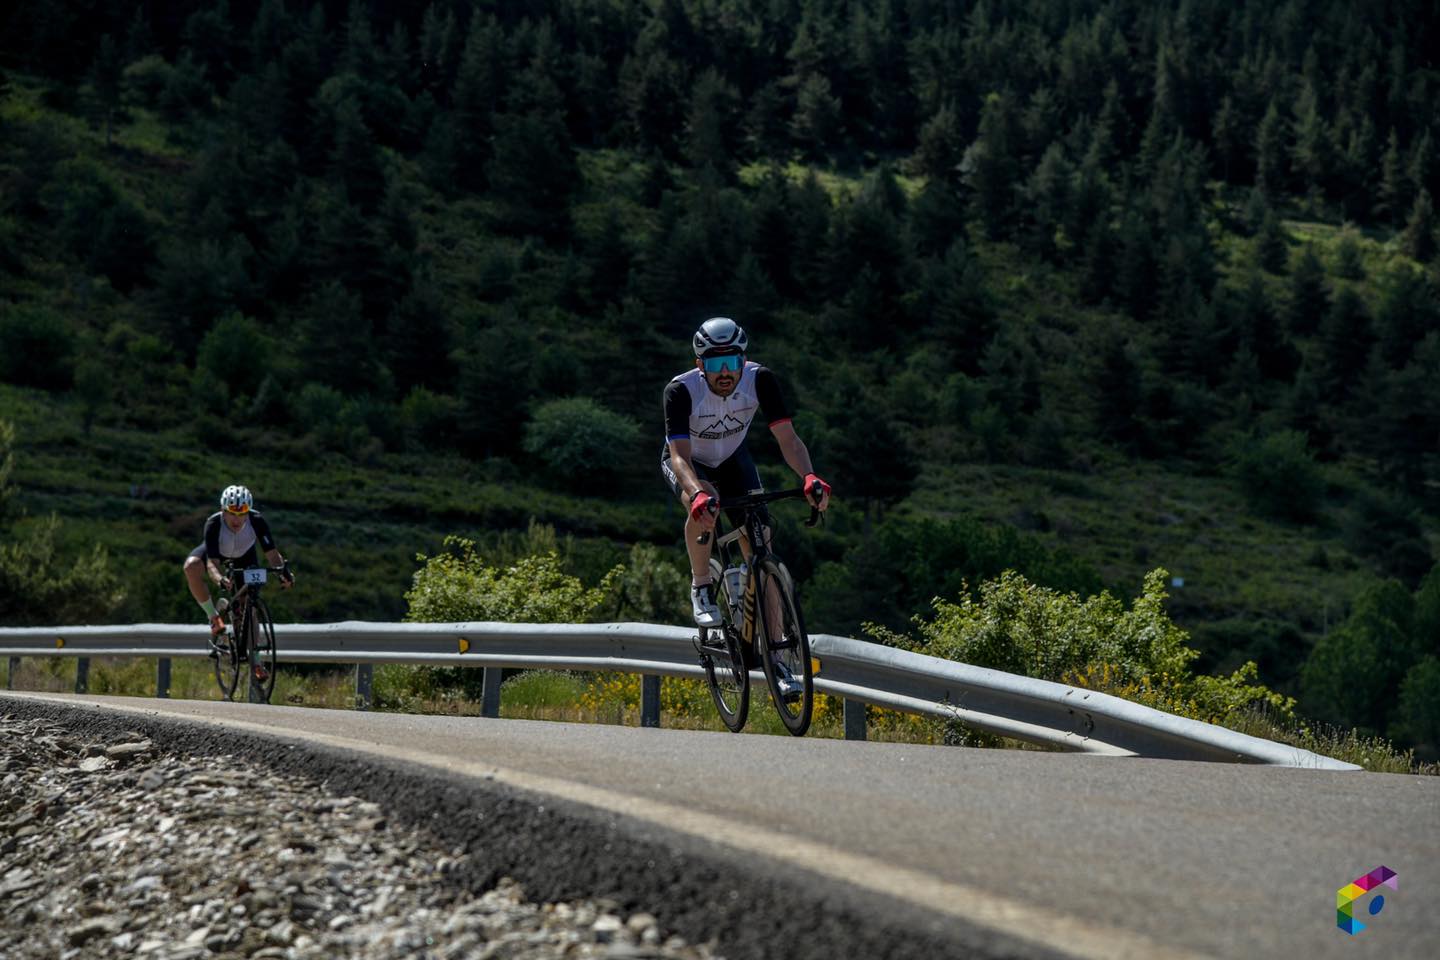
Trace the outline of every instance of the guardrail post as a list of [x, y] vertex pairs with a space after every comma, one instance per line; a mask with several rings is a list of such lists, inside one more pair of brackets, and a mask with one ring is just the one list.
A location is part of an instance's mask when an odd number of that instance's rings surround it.
[[481, 716], [489, 718], [498, 718], [500, 714], [500, 691], [503, 674], [502, 667], [483, 667]]
[[356, 664], [355, 685], [355, 710], [368, 711], [372, 709], [373, 674], [373, 665], [369, 663]]
[[867, 739], [866, 730], [866, 717], [865, 706], [863, 702], [845, 698], [843, 702], [843, 711], [845, 739], [862, 741]]
[[640, 723], [642, 727], [660, 727], [660, 721], [661, 677], [657, 675], [642, 675], [641, 698], [641, 710]]
[[15, 676], [19, 669], [20, 665], [20, 658], [11, 656], [8, 660], [7, 689], [14, 689]]
[[157, 679], [156, 698], [169, 698], [171, 682], [171, 658], [159, 658], [157, 662]]
[[84, 694], [88, 692], [88, 688], [89, 658], [77, 658], [77, 667], [75, 689], [75, 694]]

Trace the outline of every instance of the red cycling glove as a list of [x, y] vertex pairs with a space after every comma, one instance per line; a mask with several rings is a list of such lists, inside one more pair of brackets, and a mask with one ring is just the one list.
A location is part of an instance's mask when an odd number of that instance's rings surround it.
[[692, 518], [697, 521], [701, 519], [702, 515], [707, 511], [713, 510], [714, 498], [707, 492], [701, 489], [691, 501], [690, 508], [690, 514]]
[[817, 502], [825, 496], [829, 495], [831, 491], [830, 485], [813, 473], [810, 473], [805, 476], [802, 484], [806, 494], [807, 498], [810, 497], [813, 485], [818, 484], [821, 489], [821, 497], [812, 502]]

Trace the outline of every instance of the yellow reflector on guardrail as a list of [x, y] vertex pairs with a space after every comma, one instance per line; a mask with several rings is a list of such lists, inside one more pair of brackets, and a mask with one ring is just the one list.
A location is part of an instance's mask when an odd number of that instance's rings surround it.
[[471, 645], [469, 640], [463, 637], [459, 639], [459, 652], [462, 654], [468, 653]]
[[821, 663], [819, 659], [812, 656], [811, 661], [812, 675], [818, 675], [821, 671]]

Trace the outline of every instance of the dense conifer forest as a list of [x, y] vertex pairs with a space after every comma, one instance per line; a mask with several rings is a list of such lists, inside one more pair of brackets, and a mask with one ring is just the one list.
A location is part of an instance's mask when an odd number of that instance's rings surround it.
[[[1329, 0], [979, 0], [571, 0], [390, 2], [15, 0], [0, 15], [0, 419], [13, 421], [14, 497], [0, 497], [0, 532], [30, 530], [58, 511], [61, 547], [124, 554], [116, 617], [193, 620], [177, 570], [215, 493], [241, 469], [327, 586], [294, 601], [297, 617], [395, 617], [417, 552], [450, 531], [502, 538], [535, 519], [572, 538], [568, 562], [589, 573], [636, 541], [679, 548], [679, 516], [659, 482], [660, 389], [689, 365], [688, 334], [711, 314], [737, 318], [798, 409], [796, 425], [838, 498], [830, 525], [816, 537], [780, 520], [814, 628], [857, 635], [866, 621], [894, 629], [1009, 566], [1056, 589], [1133, 595], [1151, 567], [1172, 573], [1171, 609], [1215, 670], [1257, 660], [1263, 681], [1298, 696], [1309, 715], [1422, 743], [1434, 736], [1386, 713], [1402, 696], [1440, 698], [1440, 296], [1435, 200], [1440, 193], [1440, 16], [1432, 3]], [[768, 483], [787, 481], [769, 438], [754, 437]], [[9, 623], [54, 615], [15, 603]]]

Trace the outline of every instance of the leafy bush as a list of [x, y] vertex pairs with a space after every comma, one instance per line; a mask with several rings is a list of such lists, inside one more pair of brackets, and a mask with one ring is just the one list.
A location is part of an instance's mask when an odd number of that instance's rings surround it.
[[74, 364], [74, 337], [66, 321], [55, 312], [40, 306], [15, 305], [7, 307], [0, 315], [0, 380], [20, 385], [52, 390], [67, 390], [72, 383]]
[[1432, 758], [1440, 757], [1440, 658], [1428, 656], [1412, 667], [1401, 684], [1397, 730], [1411, 742], [1421, 747], [1425, 754]]
[[1308, 448], [1308, 439], [1305, 433], [1297, 431], [1280, 431], [1262, 438], [1248, 440], [1242, 444], [1236, 457], [1234, 472], [1253, 508], [1264, 515], [1297, 522], [1306, 522], [1314, 517], [1324, 492], [1324, 481], [1319, 468]]
[[442, 447], [451, 434], [460, 410], [459, 401], [447, 394], [438, 394], [422, 386], [416, 386], [407, 394], [400, 407], [400, 418], [404, 447], [416, 450], [428, 447]]
[[[472, 540], [451, 536], [444, 541], [445, 552], [432, 556], [416, 556], [423, 565], [414, 575], [412, 587], [405, 595], [408, 622], [500, 621], [533, 623], [588, 622], [615, 597], [624, 566], [613, 567], [593, 589], [563, 571], [557, 552], [523, 558], [503, 568], [485, 563]], [[387, 666], [376, 677], [376, 696], [382, 705], [454, 695], [477, 701], [482, 695], [483, 671], [463, 668]]]
[[823, 564], [806, 590], [807, 619], [830, 630], [853, 631], [865, 620], [898, 629], [913, 617], [926, 611], [935, 596], [953, 596], [1010, 568], [1037, 583], [1062, 590], [1097, 592], [1102, 584], [1095, 569], [1063, 548], [1051, 549], [1040, 539], [1004, 524], [984, 524], [974, 519], [952, 519], [942, 523], [908, 517], [892, 518], [836, 562]]
[[498, 621], [535, 623], [588, 622], [614, 592], [624, 572], [623, 566], [615, 566], [595, 588], [586, 588], [580, 580], [563, 572], [556, 552], [523, 558], [505, 568], [490, 566], [476, 553], [474, 541], [452, 536], [445, 539], [445, 552], [432, 557], [418, 556], [424, 567], [415, 574], [412, 587], [404, 596], [410, 608], [405, 620], [412, 622]]
[[1392, 580], [1375, 583], [1361, 594], [1350, 616], [1337, 628], [1319, 639], [1301, 671], [1302, 702], [1308, 714], [1324, 721], [1358, 729], [1369, 734], [1385, 734], [1402, 680], [1419, 657], [1420, 649], [1413, 636], [1415, 601], [1400, 582]]
[[691, 614], [687, 600], [689, 575], [680, 565], [681, 551], [673, 551], [674, 556], [669, 559], [653, 544], [639, 543], [632, 545], [628, 560], [617, 582], [616, 620], [689, 626]]
[[203, 338], [197, 350], [195, 374], [215, 383], [223, 383], [228, 386], [230, 396], [237, 400], [255, 396], [264, 377], [272, 366], [276, 345], [255, 320], [238, 312], [232, 312], [220, 318]]
[[589, 398], [573, 397], [546, 402], [538, 408], [526, 428], [523, 446], [528, 453], [536, 456], [552, 470], [568, 478], [609, 480], [633, 461], [641, 439], [640, 427], [633, 420], [609, 410]]
[[24, 626], [51, 624], [104, 623], [125, 596], [110, 565], [108, 553], [103, 546], [97, 545], [67, 566], [56, 547], [56, 534], [61, 522], [54, 514], [39, 521], [24, 535], [13, 529], [0, 542], [0, 624]]
[[915, 618], [920, 637], [912, 639], [872, 625], [867, 628], [876, 639], [929, 655], [1026, 676], [1089, 687], [1206, 722], [1221, 722], [1259, 702], [1290, 716], [1294, 702], [1255, 682], [1256, 664], [1248, 663], [1228, 677], [1196, 677], [1189, 666], [1199, 653], [1187, 646], [1188, 635], [1170, 620], [1164, 608], [1166, 571], [1158, 568], [1146, 576], [1142, 592], [1128, 608], [1106, 591], [1088, 598], [1035, 585], [1013, 570], [981, 585], [977, 598], [964, 594], [957, 603], [936, 599], [934, 619]]

